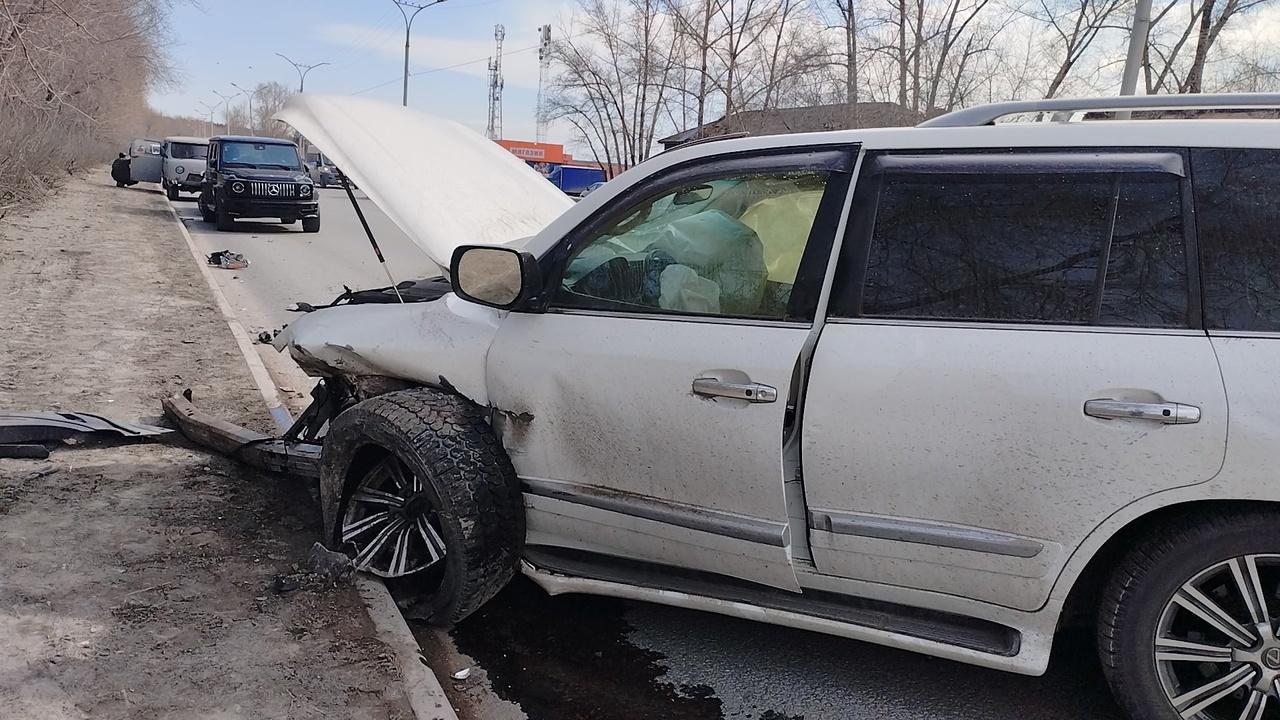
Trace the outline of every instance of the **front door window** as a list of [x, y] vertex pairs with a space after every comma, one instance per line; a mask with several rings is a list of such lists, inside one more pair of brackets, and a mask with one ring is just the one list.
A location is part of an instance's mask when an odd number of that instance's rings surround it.
[[603, 232], [580, 248], [569, 263], [554, 301], [560, 307], [609, 311], [783, 319], [828, 178], [826, 171], [752, 173], [698, 181], [652, 196], [623, 210]]

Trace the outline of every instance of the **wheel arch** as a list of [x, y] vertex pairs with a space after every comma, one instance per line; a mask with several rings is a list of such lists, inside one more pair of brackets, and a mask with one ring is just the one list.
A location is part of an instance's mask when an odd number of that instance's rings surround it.
[[1109, 535], [1084, 563], [1083, 568], [1070, 579], [1069, 587], [1063, 590], [1065, 595], [1057, 621], [1056, 630], [1072, 627], [1093, 627], [1100, 594], [1112, 571], [1125, 553], [1137, 541], [1163, 527], [1184, 522], [1195, 516], [1202, 516], [1209, 513], [1230, 513], [1265, 508], [1280, 514], [1280, 501], [1248, 499], [1222, 499], [1203, 498], [1183, 500], [1151, 509], [1130, 519]]

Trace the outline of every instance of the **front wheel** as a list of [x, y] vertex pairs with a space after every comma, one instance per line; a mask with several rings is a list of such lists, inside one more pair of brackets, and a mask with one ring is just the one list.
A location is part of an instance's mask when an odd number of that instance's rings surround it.
[[320, 218], [318, 217], [306, 217], [302, 218], [302, 228], [305, 233], [317, 233], [320, 229]]
[[177, 201], [179, 198], [179, 191], [177, 186], [172, 184], [166, 184], [165, 189], [166, 197], [171, 201]]
[[206, 202], [204, 193], [203, 192], [198, 196], [197, 203], [201, 216], [203, 222], [210, 223], [215, 222], [216, 218], [215, 214], [208, 206]]
[[1276, 717], [1280, 707], [1280, 642], [1275, 629], [1280, 616], [1280, 513], [1260, 512], [1213, 512], [1200, 517], [1188, 516], [1137, 544], [1115, 571], [1103, 595], [1099, 611], [1098, 644], [1104, 672], [1119, 702], [1135, 720], [1259, 720]]
[[499, 591], [515, 573], [523, 544], [524, 516], [518, 480], [506, 454], [490, 426], [483, 409], [458, 396], [425, 388], [381, 394], [352, 406], [333, 420], [326, 436], [321, 459], [322, 506], [332, 546], [350, 554], [357, 569], [387, 578], [409, 578], [424, 597], [415, 612], [436, 625], [449, 626], [468, 616]]
[[221, 202], [215, 201], [215, 211], [216, 227], [218, 231], [230, 231], [234, 229], [234, 221]]

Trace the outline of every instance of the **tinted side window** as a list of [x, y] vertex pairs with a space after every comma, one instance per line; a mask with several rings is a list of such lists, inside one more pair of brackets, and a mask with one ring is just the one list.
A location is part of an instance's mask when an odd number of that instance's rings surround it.
[[1204, 307], [1206, 325], [1210, 328], [1252, 331], [1280, 331], [1280, 150], [1258, 149], [1205, 149], [1191, 151], [1198, 235], [1203, 263]]
[[861, 316], [1166, 327], [1183, 327], [1187, 324], [1188, 290], [1179, 177], [1157, 173], [992, 173], [978, 174], [890, 174], [884, 177], [868, 255]]

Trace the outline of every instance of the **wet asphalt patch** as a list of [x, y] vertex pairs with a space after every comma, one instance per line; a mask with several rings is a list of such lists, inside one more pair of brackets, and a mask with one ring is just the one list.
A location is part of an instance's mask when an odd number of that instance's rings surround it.
[[627, 604], [614, 599], [574, 595], [551, 597], [525, 578], [517, 578], [497, 597], [455, 628], [452, 634], [459, 650], [474, 658], [487, 671], [495, 692], [502, 698], [519, 704], [530, 720], [721, 720], [721, 702], [705, 685], [675, 686], [658, 680], [666, 671], [660, 653], [640, 648], [625, 640], [631, 628], [622, 616]]

